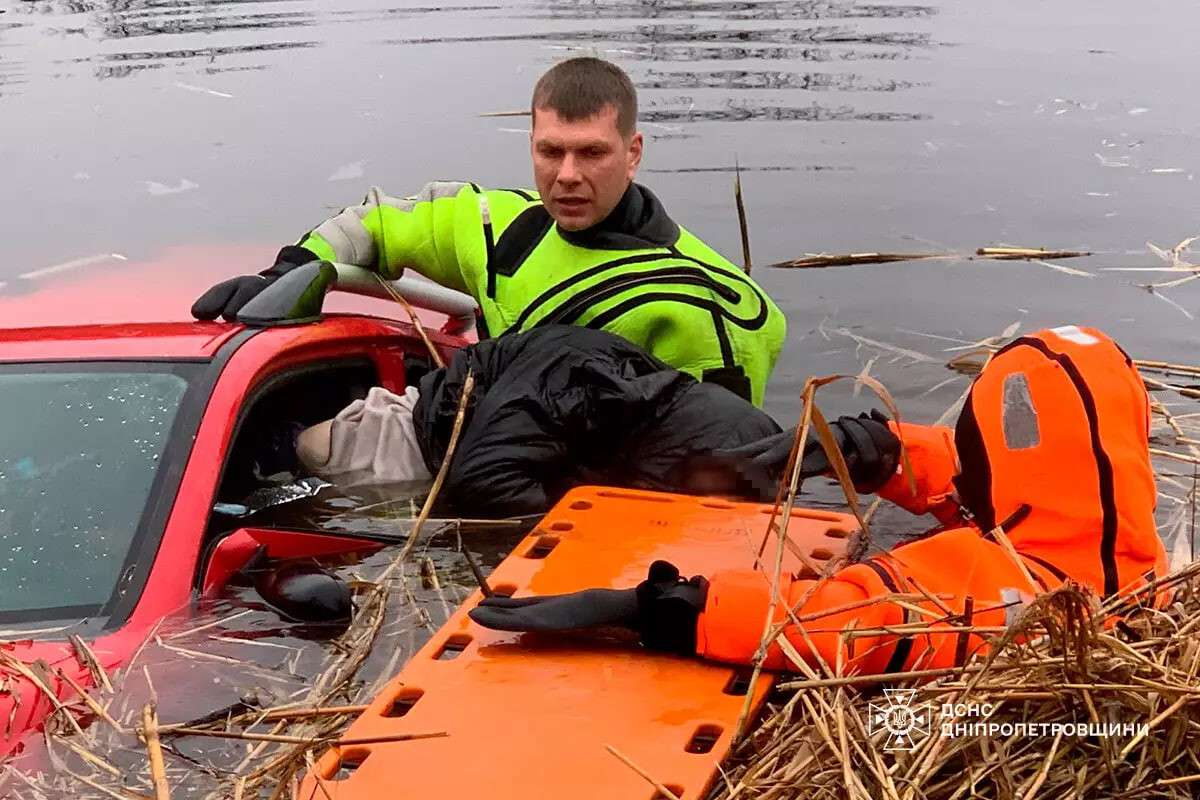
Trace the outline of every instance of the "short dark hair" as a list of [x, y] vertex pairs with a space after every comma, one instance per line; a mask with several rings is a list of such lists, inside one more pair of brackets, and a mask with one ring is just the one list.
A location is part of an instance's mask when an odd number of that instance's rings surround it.
[[636, 91], [628, 75], [616, 64], [594, 57], [576, 57], [559, 63], [542, 75], [533, 91], [531, 110], [534, 115], [539, 108], [551, 109], [567, 120], [574, 121], [591, 117], [602, 112], [605, 106], [612, 105], [617, 110], [617, 128], [624, 137], [632, 135], [636, 127], [637, 115], [637, 100]]

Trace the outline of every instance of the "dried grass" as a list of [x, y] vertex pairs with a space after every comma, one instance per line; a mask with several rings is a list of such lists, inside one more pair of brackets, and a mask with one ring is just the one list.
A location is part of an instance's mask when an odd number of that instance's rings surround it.
[[[1046, 797], [1192, 797], [1193, 782], [1200, 780], [1200, 691], [1196, 677], [1200, 659], [1200, 641], [1190, 633], [1200, 626], [1200, 564], [1191, 564], [1162, 582], [1175, 587], [1176, 600], [1164, 612], [1098, 600], [1074, 585], [1040, 596], [1013, 628], [1002, 634], [980, 633], [993, 641], [993, 652], [928, 680], [877, 676], [783, 684], [757, 733], [746, 740], [713, 798], [840, 797], [887, 798]], [[931, 735], [917, 735], [912, 750], [888, 750], [890, 735], [871, 718], [884, 699], [876, 690], [886, 682], [887, 688], [916, 688], [914, 704], [932, 703]], [[1137, 735], [1077, 736], [1067, 730], [1041, 729], [1041, 737], [1003, 725], [1082, 723], [1146, 725]], [[995, 723], [994, 730], [947, 737], [938, 728], [943, 723]], [[954, 718], [937, 713], [943, 703], [965, 707], [990, 705], [990, 714]]]

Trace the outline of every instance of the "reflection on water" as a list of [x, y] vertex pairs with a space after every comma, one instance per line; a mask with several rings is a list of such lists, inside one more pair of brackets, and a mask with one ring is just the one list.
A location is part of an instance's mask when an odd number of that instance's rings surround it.
[[639, 114], [640, 120], [649, 123], [716, 121], [803, 121], [808, 122], [831, 121], [882, 121], [889, 122], [918, 120], [926, 118], [924, 114], [901, 112], [876, 111], [864, 112], [847, 105], [828, 107], [815, 103], [805, 106], [781, 106], [758, 102], [728, 100], [719, 108], [702, 109], [691, 106], [684, 108], [665, 107], [651, 108]]
[[[369, 7], [341, 7], [312, 3], [281, 11], [278, 0], [31, 0], [12, 9], [17, 20], [0, 22], [0, 31], [36, 24], [41, 37], [98, 41], [150, 38], [167, 42], [174, 37], [242, 38], [248, 33], [318, 28], [331, 35], [338, 25], [369, 26], [374, 44], [389, 46], [499, 42], [551, 42], [567, 48], [613, 45], [622, 58], [666, 63], [705, 60], [817, 61], [890, 60], [908, 58], [908, 49], [932, 44], [928, 32], [907, 30], [862, 30], [850, 25], [803, 25], [812, 20], [919, 20], [935, 15], [933, 6], [842, 3], [811, 0], [763, 0], [759, 2], [691, 2], [683, 0], [535, 2], [531, 3]], [[638, 77], [642, 88], [744, 88], [859, 91], [893, 91], [910, 85], [901, 81], [875, 80], [854, 76], [756, 71], [747, 70]], [[141, 70], [200, 58], [211, 63], [222, 57], [322, 46], [324, 36], [287, 41], [246, 41], [190, 47], [98, 52], [53, 63], [100, 63], [93, 74], [100, 78], [127, 76]], [[571, 31], [539, 30], [478, 32], [498, 19], [550, 24], [560, 20], [589, 20], [603, 22], [605, 27]], [[389, 25], [408, 35], [415, 17], [461, 20], [444, 35], [387, 37]], [[272, 61], [232, 69], [260, 69], [278, 64]], [[648, 25], [640, 22], [666, 19], [691, 21]], [[767, 114], [767, 118], [806, 119], [810, 117]], [[761, 22], [788, 23], [764, 28], [753, 25]], [[764, 117], [754, 114], [729, 119]]]
[[861, 33], [849, 28], [820, 26], [795, 30], [767, 29], [705, 29], [694, 24], [636, 26], [633, 30], [617, 31], [531, 32], [507, 34], [430, 37], [392, 40], [397, 44], [416, 44], [494, 41], [604, 41], [636, 44], [699, 43], [751, 43], [774, 44], [803, 43], [857, 43], [891, 45], [928, 45], [928, 37], [922, 34], [900, 33]]
[[773, 71], [726, 70], [702, 72], [660, 72], [652, 70], [639, 79], [638, 88], [663, 89], [693, 89], [704, 88], [727, 89], [795, 89], [813, 91], [879, 91], [890, 92], [912, 87], [913, 83], [904, 81], [869, 79], [857, 74], [797, 73]]
[[637, 3], [626, 0], [556, 0], [552, 2], [532, 3], [532, 11], [524, 12], [519, 5], [515, 13], [517, 17], [554, 19], [561, 18], [633, 19], [688, 18], [721, 20], [772, 21], [802, 19], [908, 18], [927, 17], [937, 12], [931, 6], [871, 4], [822, 0], [737, 0], [730, 2], [719, 0], [643, 0]]

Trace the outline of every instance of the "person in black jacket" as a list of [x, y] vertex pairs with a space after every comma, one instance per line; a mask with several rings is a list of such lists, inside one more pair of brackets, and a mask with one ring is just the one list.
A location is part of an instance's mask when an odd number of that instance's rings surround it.
[[[717, 384], [701, 383], [615, 334], [577, 326], [551, 325], [479, 342], [456, 352], [447, 367], [430, 371], [401, 396], [377, 387], [327, 422], [304, 430], [297, 438], [296, 453], [303, 467], [337, 483], [423, 481], [437, 473], [445, 456], [468, 372], [475, 378], [463, 425], [439, 498], [444, 505], [466, 512], [518, 515], [545, 511], [570, 489], [578, 485], [599, 484], [699, 494], [718, 494], [759, 500], [773, 497], [782, 453], [785, 460], [792, 436], [754, 405]], [[878, 423], [842, 418], [836, 425], [849, 425], [855, 432]]]

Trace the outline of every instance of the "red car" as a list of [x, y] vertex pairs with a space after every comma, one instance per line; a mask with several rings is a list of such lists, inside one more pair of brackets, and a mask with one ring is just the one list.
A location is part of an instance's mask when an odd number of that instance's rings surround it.
[[[59, 701], [76, 694], [70, 684], [91, 685], [91, 673], [70, 637], [80, 636], [107, 670], [121, 666], [160, 619], [221, 588], [264, 544], [270, 556], [286, 558], [321, 554], [348, 548], [346, 542], [318, 535], [241, 529], [213, 509], [228, 489], [248, 480], [249, 450], [263, 424], [284, 418], [309, 424], [331, 416], [370, 385], [403, 389], [405, 355], [424, 355], [425, 346], [397, 303], [339, 294], [330, 297], [327, 310], [346, 309], [310, 324], [257, 328], [236, 324], [134, 319], [187, 320], [190, 301], [205, 286], [233, 272], [231, 259], [178, 253], [164, 263], [95, 265], [12, 281], [0, 293], [0, 319], [6, 327], [0, 335], [0, 629], [0, 758], [19, 750], [22, 736], [39, 728]], [[473, 300], [428, 284], [408, 286], [425, 300], [420, 313], [430, 339], [444, 353], [467, 343]], [[372, 275], [358, 274], [359, 292], [378, 286]]]

